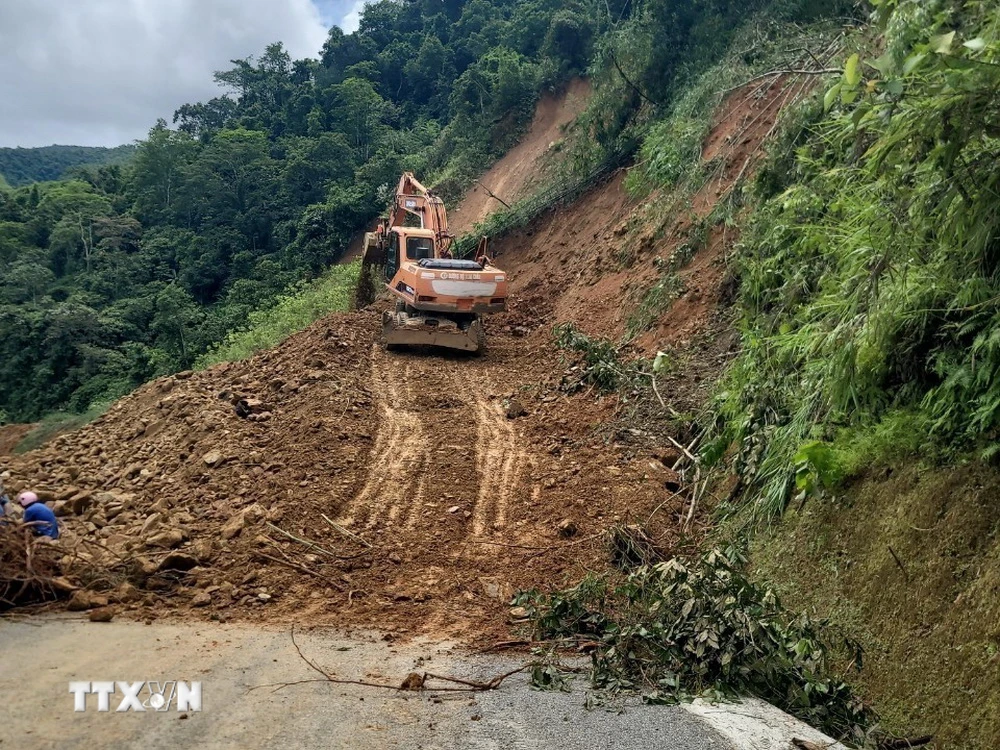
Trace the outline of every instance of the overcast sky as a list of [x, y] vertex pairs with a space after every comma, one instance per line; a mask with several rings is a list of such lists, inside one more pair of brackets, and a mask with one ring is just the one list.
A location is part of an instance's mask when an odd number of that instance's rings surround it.
[[214, 71], [230, 67], [229, 60], [260, 54], [268, 43], [282, 41], [293, 58], [317, 57], [331, 25], [338, 24], [348, 32], [356, 29], [363, 0], [0, 0], [0, 146], [39, 146], [57, 144], [112, 146], [143, 138], [159, 116], [171, 123], [173, 111], [184, 103], [207, 100], [221, 92], [212, 79]]

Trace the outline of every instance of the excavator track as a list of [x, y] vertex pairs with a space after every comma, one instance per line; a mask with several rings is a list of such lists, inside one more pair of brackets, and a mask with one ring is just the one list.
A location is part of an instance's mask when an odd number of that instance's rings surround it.
[[481, 320], [477, 317], [462, 319], [424, 313], [400, 304], [393, 310], [388, 310], [383, 313], [383, 340], [388, 350], [404, 346], [428, 346], [448, 348], [482, 354], [485, 350], [485, 332]]

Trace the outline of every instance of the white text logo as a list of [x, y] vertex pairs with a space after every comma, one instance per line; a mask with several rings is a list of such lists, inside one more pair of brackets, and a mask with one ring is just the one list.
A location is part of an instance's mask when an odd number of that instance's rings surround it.
[[165, 681], [139, 681], [135, 682], [119, 681], [104, 681], [86, 682], [76, 681], [69, 683], [69, 691], [74, 697], [74, 711], [83, 712], [87, 710], [89, 695], [96, 695], [96, 707], [99, 712], [109, 712], [113, 703], [117, 706], [114, 710], [118, 712], [137, 711], [169, 711], [173, 703], [178, 711], [202, 711], [201, 682]]

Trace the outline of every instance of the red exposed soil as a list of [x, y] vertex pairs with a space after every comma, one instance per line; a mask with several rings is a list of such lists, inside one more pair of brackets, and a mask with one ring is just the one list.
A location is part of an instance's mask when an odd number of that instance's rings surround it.
[[[418, 352], [386, 353], [376, 342], [377, 310], [331, 316], [269, 351], [245, 361], [154, 381], [120, 402], [94, 424], [10, 462], [10, 489], [34, 488], [64, 516], [67, 569], [86, 565], [116, 571], [100, 583], [125, 610], [140, 618], [174, 615], [360, 625], [408, 634], [428, 629], [474, 640], [503, 632], [509, 598], [517, 589], [559, 587], [609, 563], [604, 534], [613, 523], [643, 523], [667, 553], [689, 542], [680, 531], [688, 503], [668, 465], [677, 457], [630, 421], [617, 396], [567, 395], [561, 387], [569, 366], [552, 344], [551, 325], [572, 320], [589, 334], [620, 338], [636, 305], [712, 202], [684, 208], [657, 229], [645, 218], [663, 197], [637, 204], [626, 195], [621, 172], [577, 201], [496, 242], [499, 260], [513, 280], [511, 310], [488, 320], [490, 349], [484, 358]], [[679, 273], [682, 294], [656, 315], [652, 329], [636, 341], [641, 353], [669, 347], [677, 366], [661, 381], [664, 394], [678, 411], [698, 408], [736, 343], [729, 321], [725, 252], [734, 235], [718, 226]], [[734, 95], [705, 147], [724, 175], [709, 188], [723, 194], [757, 157], [780, 85], [761, 98]], [[541, 103], [532, 147], [491, 171], [496, 185], [521, 185], [567, 111]], [[479, 215], [484, 204], [472, 195], [462, 210]]]
[[[408, 632], [427, 627], [455, 635], [497, 632], [503, 627], [505, 604], [515, 590], [571, 582], [607, 557], [600, 533], [614, 522], [649, 518], [668, 551], [673, 547], [682, 504], [663, 487], [669, 473], [648, 450], [596, 437], [594, 428], [613, 417], [618, 399], [569, 399], [556, 388], [563, 366], [544, 335], [522, 338], [510, 327], [492, 326], [490, 354], [482, 359], [423, 353], [386, 353], [375, 343], [376, 315], [363, 312], [328, 318], [274, 350], [244, 362], [158, 380], [124, 399], [94, 424], [10, 463], [13, 489], [34, 488], [66, 514], [64, 545], [111, 565], [117, 553], [137, 560], [146, 594], [128, 604], [139, 618], [186, 611], [222, 617], [373, 625]], [[176, 552], [186, 553], [180, 566], [194, 565], [184, 577], [157, 569]], [[233, 400], [250, 400], [254, 421], [237, 416]], [[527, 413], [513, 420], [505, 415], [513, 400]], [[558, 526], [568, 519], [576, 533], [564, 538]], [[284, 536], [278, 529], [319, 545], [313, 548]]]
[[479, 183], [471, 188], [463, 199], [449, 214], [450, 231], [459, 236], [472, 230], [474, 225], [502, 206], [485, 188], [510, 205], [527, 194], [539, 172], [541, 160], [562, 137], [564, 127], [575, 119], [585, 108], [591, 92], [591, 85], [586, 79], [576, 79], [570, 83], [565, 91], [559, 94], [546, 94], [539, 100], [531, 126], [521, 141], [480, 178]]
[[20, 442], [36, 425], [32, 424], [13, 424], [0, 427], [0, 456], [10, 455]]

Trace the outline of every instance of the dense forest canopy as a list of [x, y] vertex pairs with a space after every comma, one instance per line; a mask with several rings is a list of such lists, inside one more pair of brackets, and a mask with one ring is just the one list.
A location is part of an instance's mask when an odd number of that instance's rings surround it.
[[113, 148], [53, 145], [39, 148], [0, 148], [0, 186], [22, 186], [36, 182], [56, 180], [63, 178], [75, 167], [111, 164], [119, 164], [127, 162], [135, 152], [135, 145], [125, 145]]
[[29, 420], [57, 408], [79, 410], [122, 394], [151, 377], [192, 366], [194, 359], [296, 281], [314, 276], [339, 257], [353, 233], [379, 213], [401, 171], [414, 170], [452, 199], [490, 162], [511, 146], [529, 117], [538, 92], [580, 74], [619, 71], [592, 128], [606, 148], [621, 148], [636, 123], [636, 113], [650, 102], [665, 103], [686, 72], [719, 54], [746, 12], [773, 5], [780, 14], [805, 17], [831, 8], [810, 0], [650, 0], [638, 6], [628, 0], [467, 0], [382, 0], [365, 6], [357, 33], [347, 34], [334, 26], [317, 59], [293, 60], [279, 42], [217, 74], [219, 97], [178, 107], [172, 123], [158, 121], [127, 163], [75, 168], [69, 179], [0, 189], [0, 255], [5, 271], [0, 281], [0, 419]]

